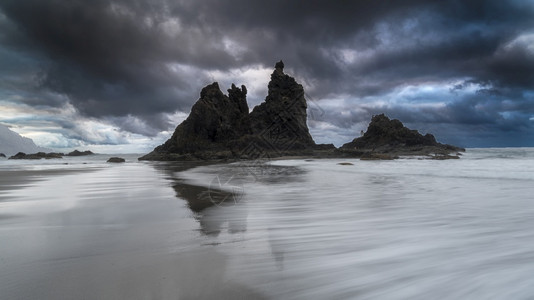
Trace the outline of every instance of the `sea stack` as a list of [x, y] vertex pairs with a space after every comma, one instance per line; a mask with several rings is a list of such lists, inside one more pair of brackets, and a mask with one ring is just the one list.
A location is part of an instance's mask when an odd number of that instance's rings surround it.
[[65, 155], [66, 156], [84, 156], [93, 155], [95, 154], [91, 151], [87, 150], [82, 152], [82, 151], [75, 150]]
[[63, 155], [62, 153], [50, 153], [40, 152], [31, 154], [27, 154], [22, 152], [20, 152], [8, 158], [11, 160], [22, 159], [32, 160], [47, 159], [60, 159], [64, 156]]
[[264, 147], [276, 151], [300, 150], [316, 146], [309, 132], [307, 125], [307, 105], [302, 85], [296, 82], [294, 78], [284, 73], [284, 63], [281, 61], [276, 63], [274, 72], [271, 75], [271, 79], [268, 85], [268, 94], [264, 102], [254, 108], [250, 115], [252, 130], [255, 135], [261, 138]]
[[341, 153], [350, 154], [367, 159], [391, 159], [399, 156], [412, 155], [429, 155], [436, 159], [453, 158], [458, 158], [458, 155], [449, 155], [452, 153], [462, 152], [466, 149], [450, 145], [438, 143], [432, 134], [421, 135], [417, 130], [412, 130], [404, 126], [402, 122], [396, 119], [391, 120], [383, 114], [373, 116], [367, 130], [362, 137], [356, 138], [351, 142], [344, 144], [340, 149]]
[[212, 159], [232, 157], [235, 149], [239, 144], [239, 139], [252, 133], [250, 125], [249, 110], [246, 100], [246, 86], [239, 88], [234, 85], [228, 91], [228, 96], [222, 93], [217, 82], [215, 82], [201, 89], [200, 97], [193, 106], [187, 119], [178, 126], [171, 138], [148, 154], [140, 158], [140, 160], [181, 160]]
[[111, 157], [106, 161], [109, 163], [124, 163], [125, 161], [125, 159], [120, 157]]
[[245, 159], [263, 157], [278, 157], [284, 155], [301, 154], [316, 146], [310, 134], [306, 122], [307, 115], [306, 110], [307, 106], [302, 85], [298, 84], [295, 79], [283, 73], [284, 64], [281, 60], [275, 66], [268, 88], [268, 94], [264, 102], [258, 106], [250, 113], [246, 98], [247, 90], [245, 86], [237, 87], [233, 84], [226, 95], [221, 92], [217, 81], [203, 88], [197, 101], [193, 106], [187, 119], [178, 126], [170, 139], [138, 160], [202, 160], [225, 159]]

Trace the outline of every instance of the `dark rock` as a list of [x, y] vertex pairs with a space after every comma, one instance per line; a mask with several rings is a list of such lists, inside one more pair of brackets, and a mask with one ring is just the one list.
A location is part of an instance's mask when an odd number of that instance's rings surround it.
[[188, 118], [177, 127], [172, 137], [163, 144], [155, 148], [153, 152], [140, 158], [140, 160], [181, 160], [227, 158], [233, 156], [233, 152], [239, 145], [239, 139], [252, 133], [250, 126], [249, 111], [246, 99], [247, 91], [245, 85], [238, 89], [234, 84], [228, 91], [228, 96], [224, 95], [219, 88], [218, 83], [216, 82], [202, 89], [199, 100], [194, 104]]
[[40, 152], [32, 154], [26, 154], [22, 152], [20, 152], [8, 158], [11, 159], [51, 159], [62, 158], [63, 154], [61, 153], [50, 153]]
[[124, 158], [116, 157], [112, 157], [107, 160], [108, 163], [124, 163], [125, 161], [125, 159]]
[[139, 158], [139, 160], [206, 160], [249, 159], [261, 157], [278, 157], [284, 155], [292, 155], [303, 154], [299, 151], [307, 149], [310, 155], [315, 143], [309, 133], [306, 121], [306, 102], [302, 86], [291, 77], [283, 73], [283, 62], [279, 61], [276, 65], [269, 84], [269, 91], [264, 103], [254, 108], [250, 115], [246, 99], [247, 91], [245, 85], [238, 89], [233, 83], [228, 92], [228, 96], [224, 95], [216, 82], [202, 89], [199, 100], [195, 103], [188, 118], [177, 127], [172, 137], [162, 145], [155, 148], [151, 153]]
[[275, 64], [275, 70], [277, 70], [281, 72], [283, 72], [284, 66], [284, 64], [282, 60], [281, 60]]
[[318, 144], [314, 146], [314, 149], [317, 150], [334, 150], [337, 148], [332, 144]]
[[345, 144], [339, 149], [343, 152], [355, 152], [359, 154], [362, 159], [393, 159], [400, 155], [428, 155], [432, 154], [441, 155], [447, 155], [452, 152], [465, 151], [465, 149], [450, 145], [442, 144], [438, 143], [432, 134], [421, 135], [417, 130], [411, 130], [405, 127], [400, 121], [395, 119], [391, 120], [383, 114], [373, 116], [367, 130], [363, 136], [355, 139], [351, 142]]
[[[29, 159], [27, 154], [22, 152], [18, 152], [18, 153], [8, 158], [11, 159]], [[36, 159], [38, 158], [33, 158]]]
[[68, 156], [81, 156], [94, 155], [94, 153], [88, 150], [86, 151], [80, 152], [82, 151], [75, 150], [71, 152], [65, 155]]
[[347, 166], [354, 165], [352, 163], [348, 162], [340, 162], [342, 163], [337, 163], [337, 165], [342, 165]]
[[1, 153], [0, 152], [0, 157], [4, 157], [5, 159], [6, 155], [2, 153]]
[[238, 88], [233, 84], [225, 96], [216, 82], [203, 88], [187, 119], [178, 125], [171, 138], [148, 154], [138, 160], [158, 160], [162, 161], [179, 160], [222, 160], [275, 158], [285, 156], [303, 156], [327, 158], [337, 157], [371, 159], [393, 159], [401, 155], [447, 155], [451, 153], [465, 150], [457, 147], [438, 143], [432, 134], [422, 135], [415, 130], [407, 129], [399, 120], [391, 120], [384, 115], [374, 116], [366, 133], [337, 150], [333, 144], [316, 145], [307, 128], [307, 106], [303, 88], [296, 80], [284, 73], [284, 62], [276, 63], [268, 87], [268, 93], [264, 102], [257, 106], [249, 113], [246, 97], [247, 91], [245, 86]]
[[362, 137], [355, 139], [351, 142], [343, 145], [341, 148], [374, 149], [386, 146], [386, 147], [409, 146], [433, 146], [437, 144], [435, 138], [430, 133], [424, 136], [420, 134], [415, 130], [411, 130], [405, 127], [399, 120], [395, 119], [391, 120], [383, 114], [373, 116], [367, 130]]
[[276, 151], [300, 150], [313, 147], [315, 144], [309, 132], [307, 125], [307, 106], [302, 85], [298, 84], [293, 77], [283, 73], [284, 63], [281, 61], [275, 65], [275, 70], [271, 75], [271, 79], [268, 85], [268, 94], [264, 102], [254, 108], [250, 115], [251, 124], [254, 135], [258, 136], [264, 142], [262, 146], [267, 149], [271, 148]]

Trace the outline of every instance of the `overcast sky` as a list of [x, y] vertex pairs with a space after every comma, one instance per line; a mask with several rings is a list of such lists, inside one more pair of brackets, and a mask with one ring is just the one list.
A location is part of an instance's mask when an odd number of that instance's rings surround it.
[[283, 58], [287, 72], [305, 87], [309, 108], [309, 124], [312, 135], [318, 143], [332, 142], [338, 146], [353, 139], [367, 126], [372, 115], [383, 112], [424, 133], [433, 133], [439, 141], [469, 147], [510, 146], [534, 146], [534, 0], [497, 1], [293, 1], [207, 0], [203, 1], [145, 0], [130, 1], [90, 0], [1, 0], [0, 5], [0, 123], [34, 140], [38, 145], [59, 149], [83, 148], [104, 152], [147, 152], [168, 138], [176, 126], [187, 116], [202, 87], [217, 80], [224, 92], [232, 83], [247, 85], [250, 108], [265, 99], [267, 84], [275, 62]]

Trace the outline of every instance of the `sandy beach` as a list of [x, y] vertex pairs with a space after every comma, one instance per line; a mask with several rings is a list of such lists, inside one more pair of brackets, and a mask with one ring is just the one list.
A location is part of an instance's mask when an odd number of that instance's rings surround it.
[[213, 203], [194, 203], [194, 196], [189, 203], [176, 198], [178, 193], [196, 195], [199, 187], [184, 185], [177, 187], [178, 182], [173, 180], [174, 173], [191, 167], [178, 164], [168, 167], [161, 165], [131, 164], [104, 168], [61, 170], [0, 171], [0, 240], [0, 293], [3, 299], [209, 299], [220, 297], [227, 299], [263, 299], [260, 294], [227, 278], [225, 274], [227, 257], [221, 253], [198, 230], [198, 223], [190, 208], [195, 208], [199, 211]]
[[288, 159], [259, 163], [201, 164], [186, 162], [138, 162], [130, 156], [125, 164], [105, 164], [99, 156], [85, 166], [81, 163], [24, 166], [19, 169], [1, 170], [0, 215], [0, 299], [341, 299], [346, 298], [387, 299], [471, 298], [524, 299], [532, 295], [534, 265], [530, 263], [534, 244], [532, 191], [534, 152], [524, 149], [469, 150], [460, 160], [446, 161], [403, 159], [392, 161], [364, 161], [356, 159]]
[[[86, 172], [90, 171], [81, 169], [75, 170], [55, 169], [57, 170], [9, 170], [11, 171], [0, 170], [0, 192], [15, 189], [21, 188], [29, 186], [38, 181], [44, 180], [50, 177], [82, 172]], [[2, 197], [0, 193], [0, 199]]]
[[[4, 299], [211, 299], [218, 297], [229, 299], [262, 299], [259, 294], [226, 278], [225, 273], [226, 256], [215, 250], [213, 245], [194, 233], [197, 224], [185, 202], [176, 199], [173, 183], [167, 180], [173, 174], [173, 169], [158, 169], [142, 164], [132, 164], [103, 169], [75, 170], [1, 171], [0, 198], [0, 235], [2, 242], [0, 249], [0, 293]], [[154, 185], [161, 187], [155, 193]], [[184, 170], [182, 166], [174, 170]]]

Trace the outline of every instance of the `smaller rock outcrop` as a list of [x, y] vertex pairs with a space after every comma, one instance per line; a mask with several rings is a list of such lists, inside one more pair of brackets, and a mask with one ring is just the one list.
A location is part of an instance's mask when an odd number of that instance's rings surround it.
[[55, 159], [62, 158], [64, 154], [60, 153], [50, 153], [40, 152], [32, 154], [26, 154], [22, 152], [20, 152], [8, 158], [11, 159], [29, 159], [34, 160], [43, 159]]
[[432, 134], [421, 135], [417, 130], [412, 130], [404, 126], [401, 121], [395, 119], [391, 120], [383, 114], [373, 116], [367, 130], [362, 137], [357, 138], [350, 142], [343, 145], [340, 149], [341, 152], [351, 154], [368, 160], [381, 159], [393, 159], [403, 155], [426, 155], [431, 156], [436, 159], [456, 158], [458, 156], [449, 154], [453, 153], [462, 152], [466, 149], [450, 145], [438, 143]]
[[125, 159], [124, 158], [116, 157], [112, 157], [107, 160], [108, 163], [124, 163], [125, 161]]
[[0, 157], [6, 158], [5, 157], [7, 156], [5, 154], [1, 153], [0, 152]]
[[82, 152], [82, 151], [75, 150], [65, 155], [66, 156], [81, 156], [94, 155], [94, 153], [88, 150]]

